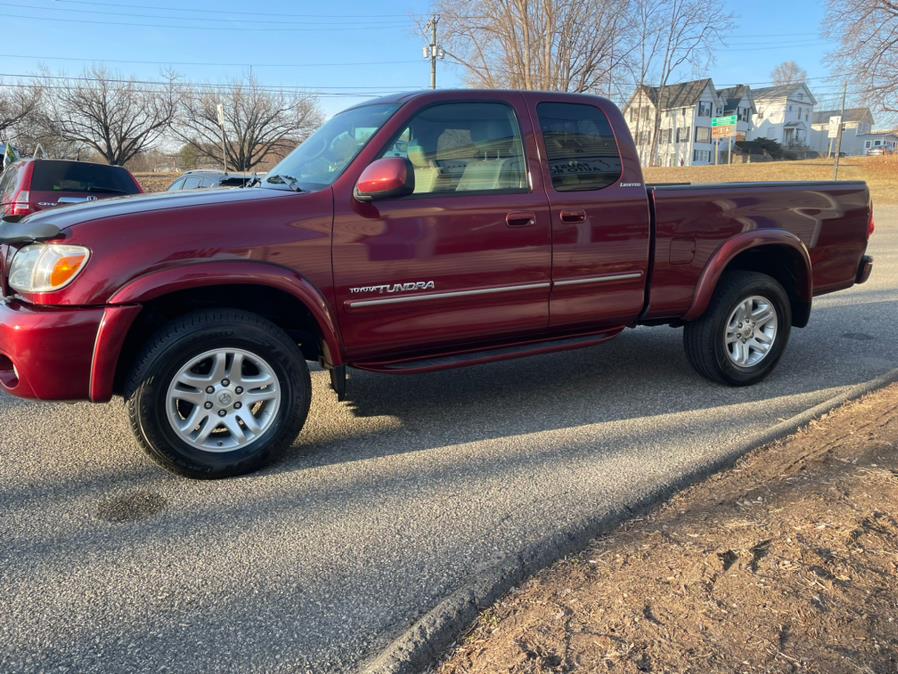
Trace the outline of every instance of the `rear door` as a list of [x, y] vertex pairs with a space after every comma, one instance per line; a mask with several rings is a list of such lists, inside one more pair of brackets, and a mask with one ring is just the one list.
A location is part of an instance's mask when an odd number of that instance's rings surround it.
[[550, 225], [547, 199], [541, 182], [533, 129], [521, 96], [513, 96], [511, 101], [496, 101], [492, 94], [469, 93], [464, 101], [411, 105], [393, 125], [390, 139], [379, 148], [377, 156], [405, 156], [415, 169], [415, 194], [362, 204], [354, 200], [350, 190], [335, 195], [333, 264], [336, 296], [346, 350], [355, 359], [395, 353], [410, 354], [543, 331], [547, 328], [550, 263]]
[[555, 328], [619, 325], [635, 319], [643, 309], [650, 247], [650, 212], [640, 168], [628, 134], [625, 138], [616, 138], [609, 116], [615, 118], [615, 129], [626, 129], [622, 116], [613, 106], [599, 98], [581, 97], [542, 99], [536, 94], [531, 96], [533, 117], [541, 131], [540, 140], [546, 160], [542, 165], [551, 208], [552, 232], [552, 288], [550, 302], [550, 325]]

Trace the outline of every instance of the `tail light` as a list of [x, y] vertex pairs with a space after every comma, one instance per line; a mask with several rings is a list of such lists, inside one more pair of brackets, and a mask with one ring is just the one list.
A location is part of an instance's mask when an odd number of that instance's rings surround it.
[[871, 206], [868, 225], [867, 236], [868, 240], [871, 237], [875, 230], [875, 226], [874, 213], [872, 206]]
[[30, 201], [30, 192], [25, 190], [20, 190], [16, 195], [11, 203], [6, 205], [6, 215], [8, 216], [20, 218], [30, 214], [35, 210]]

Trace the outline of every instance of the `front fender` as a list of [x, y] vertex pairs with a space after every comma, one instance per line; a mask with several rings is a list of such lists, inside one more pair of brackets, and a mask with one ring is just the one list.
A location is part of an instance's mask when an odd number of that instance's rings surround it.
[[108, 300], [107, 315], [110, 320], [98, 331], [91, 369], [91, 400], [104, 401], [111, 397], [114, 384], [115, 368], [111, 366], [120, 353], [129, 328], [139, 312], [139, 305], [172, 293], [196, 288], [223, 285], [250, 285], [270, 287], [289, 294], [304, 305], [318, 324], [326, 349], [328, 362], [333, 366], [342, 365], [342, 349], [337, 326], [323, 293], [306, 279], [291, 270], [276, 265], [252, 261], [230, 260], [191, 263], [159, 270], [134, 278], [114, 293]]
[[762, 229], [741, 233], [727, 240], [712, 256], [706, 264], [699, 278], [691, 306], [684, 316], [685, 321], [696, 320], [707, 310], [721, 276], [736, 256], [748, 250], [771, 245], [786, 246], [794, 250], [800, 257], [804, 265], [804, 284], [794, 289], [799, 298], [806, 302], [811, 303], [813, 292], [813, 281], [810, 256], [806, 246], [796, 235], [785, 230], [777, 229]]

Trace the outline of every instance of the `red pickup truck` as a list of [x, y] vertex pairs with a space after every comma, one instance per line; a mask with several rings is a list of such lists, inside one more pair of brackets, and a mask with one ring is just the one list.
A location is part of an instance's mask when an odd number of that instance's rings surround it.
[[36, 399], [105, 401], [124, 395], [134, 434], [153, 458], [167, 468], [191, 477], [223, 477], [256, 469], [289, 447], [305, 422], [312, 394], [307, 360], [322, 363], [338, 396], [345, 394], [347, 366], [383, 373], [418, 373], [600, 344], [636, 324], [684, 326], [685, 351], [700, 375], [730, 385], [752, 384], [769, 373], [783, 353], [792, 328], [807, 325], [813, 297], [866, 281], [873, 263], [864, 253], [874, 226], [869, 193], [863, 182], [837, 182], [646, 186], [625, 120], [611, 101], [591, 96], [509, 91], [442, 91], [397, 95], [357, 106], [338, 114], [278, 165], [256, 188], [139, 196], [50, 211], [0, 226], [3, 302], [0, 306], [0, 386], [14, 395]]

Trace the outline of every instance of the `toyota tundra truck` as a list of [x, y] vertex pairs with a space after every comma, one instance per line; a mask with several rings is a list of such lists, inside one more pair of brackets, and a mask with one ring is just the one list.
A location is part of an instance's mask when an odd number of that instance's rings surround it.
[[306, 421], [312, 392], [308, 362], [320, 362], [339, 398], [346, 396], [347, 367], [392, 374], [420, 373], [598, 345], [632, 326], [682, 326], [687, 360], [708, 380], [734, 386], [753, 384], [769, 374], [783, 354], [792, 329], [808, 324], [813, 297], [865, 282], [873, 264], [865, 254], [874, 223], [869, 191], [862, 181], [646, 186], [634, 144], [621, 112], [607, 99], [583, 95], [509, 91], [446, 91], [401, 94], [364, 103], [335, 115], [252, 188], [144, 195], [52, 210], [0, 225], [0, 387], [15, 396], [43, 400], [124, 401], [138, 443], [162, 466], [188, 477], [215, 478], [245, 473], [272, 461], [293, 443]]

